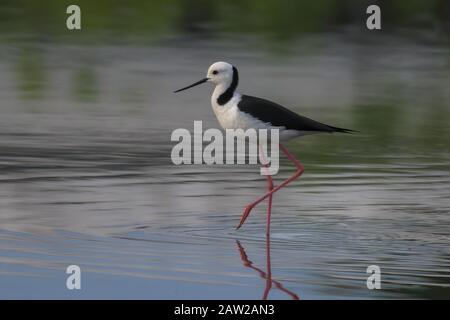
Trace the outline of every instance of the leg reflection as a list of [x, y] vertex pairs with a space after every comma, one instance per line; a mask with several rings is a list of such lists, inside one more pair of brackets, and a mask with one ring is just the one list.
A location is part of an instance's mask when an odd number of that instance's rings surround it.
[[265, 279], [266, 283], [262, 298], [263, 300], [267, 300], [270, 291], [273, 285], [278, 289], [283, 292], [290, 296], [294, 300], [299, 300], [299, 296], [284, 287], [279, 281], [272, 279], [271, 267], [270, 250], [270, 235], [266, 235], [266, 266], [267, 272], [265, 272], [261, 269], [253, 265], [253, 262], [249, 260], [244, 248], [238, 240], [236, 240], [237, 246], [238, 246], [242, 262], [245, 267], [252, 269], [258, 272], [259, 276], [264, 279]]

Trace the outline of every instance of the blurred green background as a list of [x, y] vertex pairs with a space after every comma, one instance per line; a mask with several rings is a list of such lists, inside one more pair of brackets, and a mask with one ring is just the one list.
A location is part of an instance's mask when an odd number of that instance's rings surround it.
[[445, 0], [414, 0], [408, 1], [398, 0], [384, 1], [338, 0], [295, 1], [283, 0], [232, 0], [228, 1], [186, 0], [157, 0], [145, 1], [133, 0], [125, 2], [118, 0], [77, 1], [55, 0], [36, 1], [32, 0], [2, 0], [0, 7], [0, 32], [4, 41], [14, 37], [30, 37], [43, 40], [62, 41], [69, 33], [64, 27], [67, 16], [65, 12], [68, 5], [77, 3], [82, 9], [82, 20], [83, 32], [69, 34], [71, 39], [119, 42], [137, 38], [144, 42], [161, 38], [168, 35], [187, 34], [199, 36], [219, 37], [231, 33], [247, 34], [261, 36], [266, 41], [287, 41], [298, 37], [305, 33], [331, 31], [346, 26], [364, 27], [365, 9], [370, 4], [377, 4], [382, 7], [383, 28], [384, 32], [395, 29], [408, 33], [412, 36], [415, 30], [427, 30], [448, 39], [450, 22], [450, 3]]

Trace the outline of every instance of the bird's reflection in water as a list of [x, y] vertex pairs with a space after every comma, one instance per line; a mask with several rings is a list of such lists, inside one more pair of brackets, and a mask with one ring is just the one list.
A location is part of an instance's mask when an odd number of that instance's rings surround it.
[[[266, 235], [266, 268], [267, 272], [265, 272], [261, 269], [253, 265], [253, 262], [249, 260], [244, 248], [241, 243], [237, 239], [236, 241], [240, 254], [243, 265], [248, 268], [252, 269], [258, 272], [261, 278], [265, 279], [266, 283], [262, 298], [263, 300], [267, 300], [270, 291], [274, 286], [281, 291], [285, 293], [289, 296], [294, 300], [299, 300], [299, 296], [284, 287], [279, 281], [272, 279], [271, 265], [270, 248], [270, 221], [272, 205], [272, 194], [268, 198], [267, 214]], [[262, 146], [260, 144], [259, 149], [260, 155], [260, 159], [263, 164], [263, 167], [267, 168], [268, 165], [265, 157], [265, 153]], [[274, 187], [273, 180], [271, 175], [267, 174], [267, 190], [270, 192]], [[245, 214], [238, 227], [239, 228], [242, 224], [246, 217]]]
[[275, 286], [276, 288], [285, 293], [289, 296], [294, 300], [299, 300], [299, 296], [293, 292], [285, 288], [282, 283], [276, 280], [272, 279], [271, 265], [270, 250], [270, 235], [266, 235], [266, 273], [260, 268], [256, 267], [253, 263], [248, 257], [246, 253], [245, 249], [241, 243], [237, 239], [236, 241], [240, 254], [243, 265], [248, 268], [255, 270], [259, 275], [266, 283], [262, 298], [262, 300], [267, 300], [269, 295], [270, 290]]

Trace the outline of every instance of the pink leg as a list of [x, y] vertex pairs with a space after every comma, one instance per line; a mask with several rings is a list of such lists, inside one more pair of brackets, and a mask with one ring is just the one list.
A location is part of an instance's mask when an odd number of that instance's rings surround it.
[[[267, 214], [266, 231], [266, 235], [269, 235], [270, 233], [270, 225], [271, 217], [272, 199], [272, 193], [269, 197], [268, 205], [267, 210]], [[273, 181], [270, 175], [267, 175], [268, 186], [267, 190], [269, 191], [273, 190]]]
[[[267, 213], [266, 234], [267, 236], [270, 232], [270, 226], [272, 202], [272, 195], [270, 195], [268, 204]], [[262, 164], [265, 168], [269, 165], [266, 160], [263, 148], [260, 144], [259, 146], [260, 158], [260, 160]], [[273, 189], [273, 180], [271, 176], [272, 175], [266, 175], [267, 179], [267, 190], [270, 191]], [[238, 228], [244, 223], [241, 219], [242, 222]]]
[[304, 172], [304, 168], [298, 160], [281, 144], [279, 144], [280, 149], [284, 152], [289, 160], [296, 166], [297, 170], [294, 175], [289, 178], [282, 183], [278, 186], [274, 188], [261, 197], [256, 200], [252, 203], [246, 206], [237, 229], [239, 229], [245, 221], [253, 208], [262, 201], [268, 197], [271, 197], [273, 193], [277, 192], [279, 190], [284, 187], [291, 182], [296, 179]]
[[[271, 210], [272, 208], [272, 195], [270, 195], [268, 201], [267, 213], [266, 232], [267, 237], [270, 233]], [[267, 191], [271, 191], [274, 187], [273, 182], [271, 175], [266, 175], [267, 179]], [[265, 168], [269, 165], [268, 164], [265, 158], [264, 151], [262, 146], [260, 146], [261, 163], [262, 162]]]

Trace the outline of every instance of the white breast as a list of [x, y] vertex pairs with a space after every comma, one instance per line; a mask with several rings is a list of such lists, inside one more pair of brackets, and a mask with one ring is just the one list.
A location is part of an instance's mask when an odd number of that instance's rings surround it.
[[259, 129], [268, 129], [271, 127], [270, 124], [261, 121], [251, 116], [240, 111], [237, 106], [241, 98], [241, 95], [235, 92], [233, 96], [225, 105], [220, 105], [217, 103], [217, 99], [213, 96], [211, 101], [213, 110], [222, 128], [227, 129], [243, 129], [245, 130], [250, 128]]

